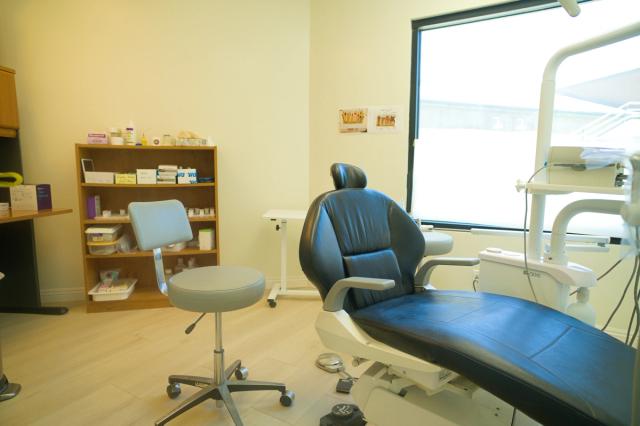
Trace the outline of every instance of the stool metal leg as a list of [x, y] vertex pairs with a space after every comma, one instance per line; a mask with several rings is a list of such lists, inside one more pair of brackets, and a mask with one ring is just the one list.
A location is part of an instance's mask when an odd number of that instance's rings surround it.
[[[0, 402], [3, 401], [8, 400], [15, 397], [19, 393], [21, 389], [21, 385], [14, 383], [10, 383], [5, 375], [0, 376]], [[1, 370], [1, 364], [0, 366], [0, 372]]]
[[204, 388], [213, 384], [215, 384], [211, 378], [198, 376], [180, 375], [171, 375], [168, 379], [169, 383], [172, 384], [177, 383], [184, 384], [197, 387]]
[[226, 407], [234, 422], [236, 426], [242, 426], [243, 424], [231, 395], [226, 385], [219, 386], [219, 392]]
[[[222, 344], [222, 313], [215, 313], [214, 317], [215, 323], [215, 338], [213, 378], [182, 375], [172, 375], [168, 377], [170, 385], [181, 383], [202, 388], [189, 397], [178, 406], [157, 421], [155, 425], [163, 425], [184, 412], [208, 399], [214, 399], [218, 407], [225, 405], [236, 426], [242, 426], [243, 424], [238, 411], [231, 396], [232, 392], [267, 390], [274, 390], [281, 393], [280, 404], [287, 406], [291, 405], [294, 397], [293, 392], [287, 390], [285, 385], [281, 383], [257, 381], [235, 380], [228, 380], [239, 368], [245, 371], [235, 378], [246, 378], [246, 369], [242, 368], [241, 360], [236, 360], [225, 370], [224, 365], [224, 350]], [[174, 395], [168, 393], [172, 398], [176, 397], [180, 392], [179, 387]]]
[[210, 398], [218, 399], [220, 396], [217, 387], [208, 387], [201, 390], [192, 395], [181, 404], [163, 417], [156, 421], [157, 426], [163, 425], [177, 416], [206, 400]]
[[256, 391], [263, 390], [276, 390], [282, 393], [286, 392], [286, 386], [281, 383], [270, 382], [260, 381], [234, 381], [227, 383], [230, 392]]
[[230, 366], [226, 368], [224, 375], [224, 377], [228, 380], [235, 372], [241, 365], [241, 361], [239, 360], [235, 360]]

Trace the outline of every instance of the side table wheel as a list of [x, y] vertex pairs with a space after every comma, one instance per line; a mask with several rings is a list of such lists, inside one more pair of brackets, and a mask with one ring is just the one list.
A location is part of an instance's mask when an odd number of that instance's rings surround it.
[[248, 376], [249, 372], [247, 368], [245, 367], [238, 367], [235, 371], [235, 378], [238, 380], [246, 380]]
[[275, 299], [268, 299], [268, 303], [271, 308], [275, 308], [277, 305], [277, 303]]
[[280, 400], [280, 404], [283, 406], [288, 407], [292, 405], [295, 398], [295, 394], [293, 391], [289, 390], [285, 390], [285, 392], [281, 394]]
[[179, 383], [171, 383], [167, 386], [166, 391], [169, 398], [174, 399], [178, 397], [179, 396], [181, 392], [181, 388]]

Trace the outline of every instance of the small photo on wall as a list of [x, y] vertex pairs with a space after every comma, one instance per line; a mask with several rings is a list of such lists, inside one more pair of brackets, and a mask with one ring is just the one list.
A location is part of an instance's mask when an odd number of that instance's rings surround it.
[[339, 129], [340, 133], [367, 133], [368, 115], [367, 108], [352, 108], [350, 109], [338, 109]]
[[401, 107], [397, 106], [387, 106], [383, 107], [369, 107], [369, 114], [368, 131], [371, 133], [399, 133], [401, 129]]

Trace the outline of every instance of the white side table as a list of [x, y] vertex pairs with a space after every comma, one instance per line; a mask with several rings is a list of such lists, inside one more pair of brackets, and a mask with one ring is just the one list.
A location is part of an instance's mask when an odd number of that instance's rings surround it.
[[275, 308], [277, 304], [277, 300], [278, 296], [285, 297], [319, 297], [319, 293], [315, 290], [291, 290], [287, 288], [287, 222], [290, 220], [304, 220], [307, 212], [303, 210], [282, 210], [275, 209], [266, 211], [261, 218], [276, 222], [275, 230], [281, 232], [280, 257], [280, 282], [274, 284], [268, 296], [268, 302], [270, 307]]

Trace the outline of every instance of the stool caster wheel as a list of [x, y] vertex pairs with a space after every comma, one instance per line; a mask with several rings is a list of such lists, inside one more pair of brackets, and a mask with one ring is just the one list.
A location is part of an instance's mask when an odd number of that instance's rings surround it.
[[276, 300], [272, 299], [270, 299], [269, 298], [268, 303], [271, 308], [275, 308], [277, 304]]
[[295, 394], [293, 391], [289, 390], [285, 390], [285, 392], [281, 394], [280, 400], [280, 404], [283, 406], [287, 407], [291, 406], [295, 398]]
[[248, 376], [249, 372], [247, 368], [245, 367], [238, 367], [235, 371], [235, 378], [238, 380], [246, 380]]
[[181, 392], [181, 388], [179, 383], [171, 383], [167, 386], [166, 390], [167, 394], [170, 399], [174, 399], [178, 397], [179, 396]]

